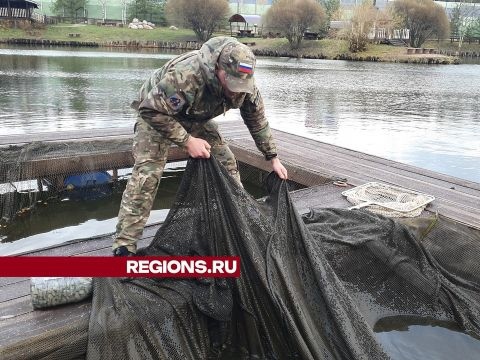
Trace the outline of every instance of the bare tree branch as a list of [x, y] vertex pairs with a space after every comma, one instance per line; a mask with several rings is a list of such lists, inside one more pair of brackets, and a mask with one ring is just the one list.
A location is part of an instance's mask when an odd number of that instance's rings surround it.
[[410, 30], [410, 46], [415, 47], [421, 47], [426, 40], [433, 36], [440, 38], [444, 37], [448, 34], [449, 28], [449, 24], [448, 19], [444, 10], [440, 5], [435, 4], [433, 0], [396, 0], [393, 4], [393, 11], [403, 18], [404, 26]]
[[308, 30], [319, 31], [326, 19], [325, 11], [322, 6], [313, 0], [279, 0], [272, 5], [265, 15], [267, 26], [277, 29], [279, 32], [284, 33], [292, 49], [296, 49], [300, 47], [304, 32]]
[[167, 15], [170, 22], [190, 28], [194, 31], [197, 37], [201, 41], [206, 41], [211, 37], [216, 27], [224, 21], [228, 13], [229, 9], [228, 0], [170, 0], [167, 2], [166, 9]]

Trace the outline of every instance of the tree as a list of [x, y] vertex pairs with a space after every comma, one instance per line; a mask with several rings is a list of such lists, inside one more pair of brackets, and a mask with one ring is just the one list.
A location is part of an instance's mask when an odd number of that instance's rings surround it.
[[339, 11], [340, 7], [340, 0], [319, 0], [318, 2], [324, 7], [326, 14], [326, 16], [329, 23], [334, 18], [335, 14]]
[[100, 4], [102, 7], [102, 17], [104, 22], [106, 21], [107, 17], [107, 1], [109, 0], [98, 0]]
[[464, 37], [470, 41], [473, 38], [480, 38], [480, 18], [476, 18], [475, 20], [471, 20], [466, 27], [464, 35]]
[[121, 15], [122, 13], [122, 23], [125, 25], [127, 21], [127, 13], [128, 5], [130, 1], [131, 0], [121, 0], [122, 10]]
[[130, 21], [134, 18], [141, 20], [147, 20], [157, 25], [166, 25], [165, 14], [165, 1], [161, 0], [134, 0], [128, 4], [128, 11], [127, 9], [128, 18]]
[[410, 46], [418, 48], [422, 46], [425, 41], [430, 37], [434, 35], [439, 39], [448, 35], [449, 29], [449, 24], [447, 16], [443, 8], [439, 5], [435, 4], [433, 0], [397, 0], [393, 2], [393, 11], [402, 18], [404, 26], [409, 29], [410, 37]]
[[200, 41], [207, 41], [212, 35], [216, 27], [224, 22], [229, 12], [229, 5], [228, 0], [167, 0], [166, 11], [169, 22], [189, 28], [193, 30]]
[[475, 22], [479, 20], [475, 16], [478, 9], [475, 3], [472, 3], [472, 1], [463, 0], [459, 0], [459, 2], [456, 2], [454, 7], [452, 11], [450, 23], [452, 35], [458, 37], [459, 42], [458, 43], [459, 48], [461, 48], [465, 37], [469, 37], [475, 27]]
[[64, 17], [70, 18], [73, 22], [77, 15], [77, 11], [81, 9], [84, 10], [87, 4], [87, 0], [55, 0], [52, 4], [52, 11], [59, 16]]
[[466, 36], [471, 37], [480, 38], [480, 18], [477, 18], [477, 19], [469, 23], [468, 28], [467, 26]]
[[351, 26], [340, 33], [342, 37], [346, 37], [349, 42], [349, 50], [352, 52], [360, 52], [366, 50], [369, 40], [368, 36], [375, 24], [378, 12], [372, 5], [365, 2], [364, 4], [355, 7], [351, 21]]
[[298, 49], [303, 39], [303, 35], [307, 30], [318, 31], [322, 28], [326, 20], [326, 16], [322, 6], [313, 0], [277, 0], [269, 9], [265, 15], [265, 20], [268, 27], [276, 29], [281, 32], [284, 33], [292, 49]]
[[328, 33], [330, 29], [330, 25], [332, 20], [337, 20], [341, 19], [342, 14], [342, 10], [340, 6], [340, 0], [315, 0], [324, 8], [326, 15], [326, 19], [323, 26], [320, 30], [321, 34], [321, 37], [325, 37]]

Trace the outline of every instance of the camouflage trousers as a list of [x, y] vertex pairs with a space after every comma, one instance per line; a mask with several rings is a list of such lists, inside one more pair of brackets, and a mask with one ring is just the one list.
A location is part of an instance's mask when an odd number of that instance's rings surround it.
[[[167, 159], [168, 152], [171, 142], [165, 138], [139, 117], [136, 124], [133, 146], [133, 154], [135, 162], [132, 173], [122, 197], [113, 247], [115, 249], [120, 246], [126, 246], [130, 252], [136, 252], [136, 245], [141, 236], [153, 204]], [[213, 120], [203, 123], [181, 122], [182, 126], [193, 136], [206, 140], [211, 146], [211, 152], [226, 168], [232, 177], [241, 183], [236, 160], [232, 152], [218, 130], [218, 124]]]

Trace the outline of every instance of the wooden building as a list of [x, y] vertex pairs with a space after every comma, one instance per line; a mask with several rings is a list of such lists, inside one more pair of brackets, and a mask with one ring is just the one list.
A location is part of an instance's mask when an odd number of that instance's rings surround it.
[[231, 36], [246, 37], [252, 37], [256, 36], [261, 35], [262, 27], [262, 20], [261, 16], [257, 15], [251, 15], [233, 14], [229, 19]]
[[36, 2], [29, 0], [0, 0], [0, 20], [32, 20], [33, 9], [39, 8]]

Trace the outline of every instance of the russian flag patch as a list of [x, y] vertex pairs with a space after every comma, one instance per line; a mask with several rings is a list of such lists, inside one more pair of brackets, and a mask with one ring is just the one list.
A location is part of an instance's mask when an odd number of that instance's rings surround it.
[[245, 63], [240, 62], [238, 66], [238, 71], [243, 73], [252, 74], [253, 72], [253, 65]]

